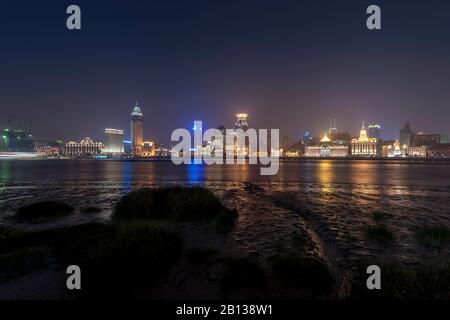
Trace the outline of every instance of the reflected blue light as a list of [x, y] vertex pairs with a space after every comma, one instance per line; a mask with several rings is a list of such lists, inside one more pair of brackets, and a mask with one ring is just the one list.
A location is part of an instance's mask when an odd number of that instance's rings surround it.
[[188, 182], [192, 184], [203, 182], [205, 177], [205, 164], [201, 163], [203, 164], [190, 164], [186, 166], [187, 170]]

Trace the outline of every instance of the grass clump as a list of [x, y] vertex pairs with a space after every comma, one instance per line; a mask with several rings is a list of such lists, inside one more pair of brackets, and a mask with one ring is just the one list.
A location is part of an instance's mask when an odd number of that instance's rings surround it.
[[385, 220], [391, 217], [391, 215], [387, 213], [379, 211], [376, 211], [372, 213], [372, 217], [375, 222], [380, 222]]
[[177, 259], [181, 250], [182, 240], [178, 235], [162, 226], [145, 221], [135, 220], [135, 221], [118, 225], [110, 225], [94, 223], [48, 230], [27, 232], [4, 228], [0, 228], [0, 279], [9, 278], [28, 273], [52, 263], [63, 268], [72, 264], [79, 265], [83, 271], [83, 291], [74, 295], [102, 297], [107, 295], [122, 296], [143, 285], [156, 282], [159, 278]]
[[178, 235], [162, 226], [144, 221], [134, 221], [119, 226], [115, 234], [105, 238], [95, 247], [86, 254], [86, 260], [81, 264], [86, 276], [86, 295], [118, 295], [123, 294], [122, 290], [130, 291], [138, 289], [143, 285], [156, 282], [160, 277], [178, 258], [182, 244], [182, 240]]
[[326, 293], [330, 291], [335, 282], [328, 268], [325, 263], [316, 259], [308, 258], [304, 258], [297, 255], [276, 255], [272, 261], [272, 268], [276, 275], [285, 283], [289, 286], [296, 288], [307, 288], [316, 293]]
[[39, 269], [46, 267], [54, 261], [53, 255], [49, 247], [31, 247], [10, 253], [0, 255], [0, 283], [11, 279], [15, 277], [30, 273]]
[[77, 225], [47, 230], [25, 232], [13, 229], [9, 229], [8, 231], [0, 232], [0, 253], [10, 252], [33, 246], [44, 246], [52, 248], [57, 255], [62, 254], [80, 241], [87, 238], [97, 238], [114, 231], [114, 227], [109, 225], [98, 223], [88, 223], [90, 224]]
[[216, 230], [223, 233], [227, 232], [233, 228], [235, 224], [235, 221], [238, 215], [236, 210], [230, 210], [226, 209], [219, 212], [213, 219], [213, 225]]
[[113, 215], [113, 220], [117, 222], [130, 221], [134, 219], [168, 220], [185, 221], [213, 221], [213, 224], [220, 230], [226, 230], [231, 228], [237, 215], [235, 211], [227, 209], [210, 190], [200, 187], [180, 187], [166, 187], [153, 189], [145, 188], [133, 191], [124, 196], [116, 205]]
[[370, 239], [376, 240], [380, 242], [386, 243], [390, 242], [394, 240], [394, 236], [392, 232], [385, 227], [387, 226], [381, 225], [379, 226], [368, 226], [366, 229], [366, 236]]
[[447, 245], [450, 241], [450, 231], [447, 227], [443, 226], [426, 226], [424, 227], [420, 227], [415, 230], [415, 237], [418, 243], [432, 248], [437, 250], [441, 249]]
[[267, 283], [266, 275], [258, 262], [250, 258], [231, 257], [224, 260], [223, 264], [224, 268], [223, 275], [221, 279], [221, 286], [222, 290], [227, 291], [242, 289], [263, 289], [266, 287]]
[[17, 219], [22, 220], [34, 221], [37, 220], [50, 220], [63, 217], [70, 214], [74, 212], [74, 208], [71, 206], [65, 203], [57, 201], [42, 201], [29, 204], [19, 208], [16, 212]]
[[450, 263], [443, 261], [422, 266], [402, 266], [390, 264], [376, 263], [380, 266], [381, 272], [381, 290], [369, 290], [366, 285], [367, 276], [366, 269], [371, 263], [363, 264], [358, 267], [355, 275], [351, 282], [351, 291], [349, 299], [380, 300], [448, 300], [450, 297]]

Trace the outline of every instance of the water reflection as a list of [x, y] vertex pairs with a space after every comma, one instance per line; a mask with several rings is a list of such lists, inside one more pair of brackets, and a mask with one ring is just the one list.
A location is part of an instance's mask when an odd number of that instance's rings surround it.
[[4, 185], [7, 184], [10, 180], [10, 161], [6, 160], [0, 160], [0, 193], [2, 193], [6, 190], [5, 189]]
[[10, 180], [10, 170], [11, 162], [7, 160], [0, 160], [0, 183], [8, 183]]
[[205, 164], [188, 164], [190, 165], [186, 165], [187, 175], [188, 179], [187, 179], [190, 184], [200, 183], [200, 182], [204, 181], [205, 177]]
[[330, 160], [323, 160], [318, 163], [318, 164], [315, 177], [316, 177], [316, 182], [320, 183], [321, 185], [320, 190], [322, 194], [327, 194], [332, 192], [333, 190], [330, 184], [334, 179], [336, 167], [332, 164]]
[[121, 163], [121, 191], [123, 192], [127, 192], [131, 191], [132, 187], [133, 177], [133, 166], [131, 162], [125, 162]]

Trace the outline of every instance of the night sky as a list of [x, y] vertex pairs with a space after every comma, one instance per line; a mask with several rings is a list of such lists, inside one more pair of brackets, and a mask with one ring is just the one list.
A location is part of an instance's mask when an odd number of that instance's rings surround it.
[[[8, 117], [17, 126], [27, 129], [32, 121], [34, 137], [44, 140], [78, 140], [86, 136], [102, 140], [104, 127], [124, 129], [129, 137], [129, 117], [134, 103], [138, 100], [144, 114], [144, 135], [146, 140], [169, 141], [172, 130], [182, 127], [191, 129], [193, 120], [204, 120], [203, 127], [233, 126], [236, 112], [249, 112], [249, 126], [259, 128], [279, 128], [293, 140], [309, 129], [317, 136], [329, 126], [329, 119], [336, 118], [338, 129], [357, 135], [362, 120], [381, 123], [383, 138], [396, 138], [404, 121], [409, 120], [413, 128], [435, 133], [450, 133], [450, 1], [413, 1], [317, 0], [303, 1], [263, 0], [155, 1], [94, 1], [1, 0], [0, 12], [0, 126], [6, 127]], [[366, 7], [371, 4], [379, 4], [382, 10], [382, 31], [369, 31], [366, 27]], [[69, 31], [66, 27], [66, 7], [71, 4], [80, 5], [82, 13], [82, 31]]]

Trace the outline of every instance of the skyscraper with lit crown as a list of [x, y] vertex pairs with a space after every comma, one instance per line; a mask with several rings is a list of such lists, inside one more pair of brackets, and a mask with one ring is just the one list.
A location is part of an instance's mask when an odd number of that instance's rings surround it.
[[247, 120], [248, 114], [244, 113], [238, 113], [237, 115], [236, 113], [237, 120], [235, 125], [235, 129], [242, 129], [245, 131], [248, 129], [248, 125]]
[[136, 102], [131, 114], [130, 127], [131, 149], [132, 155], [138, 155], [142, 154], [143, 140], [143, 114], [140, 108]]

